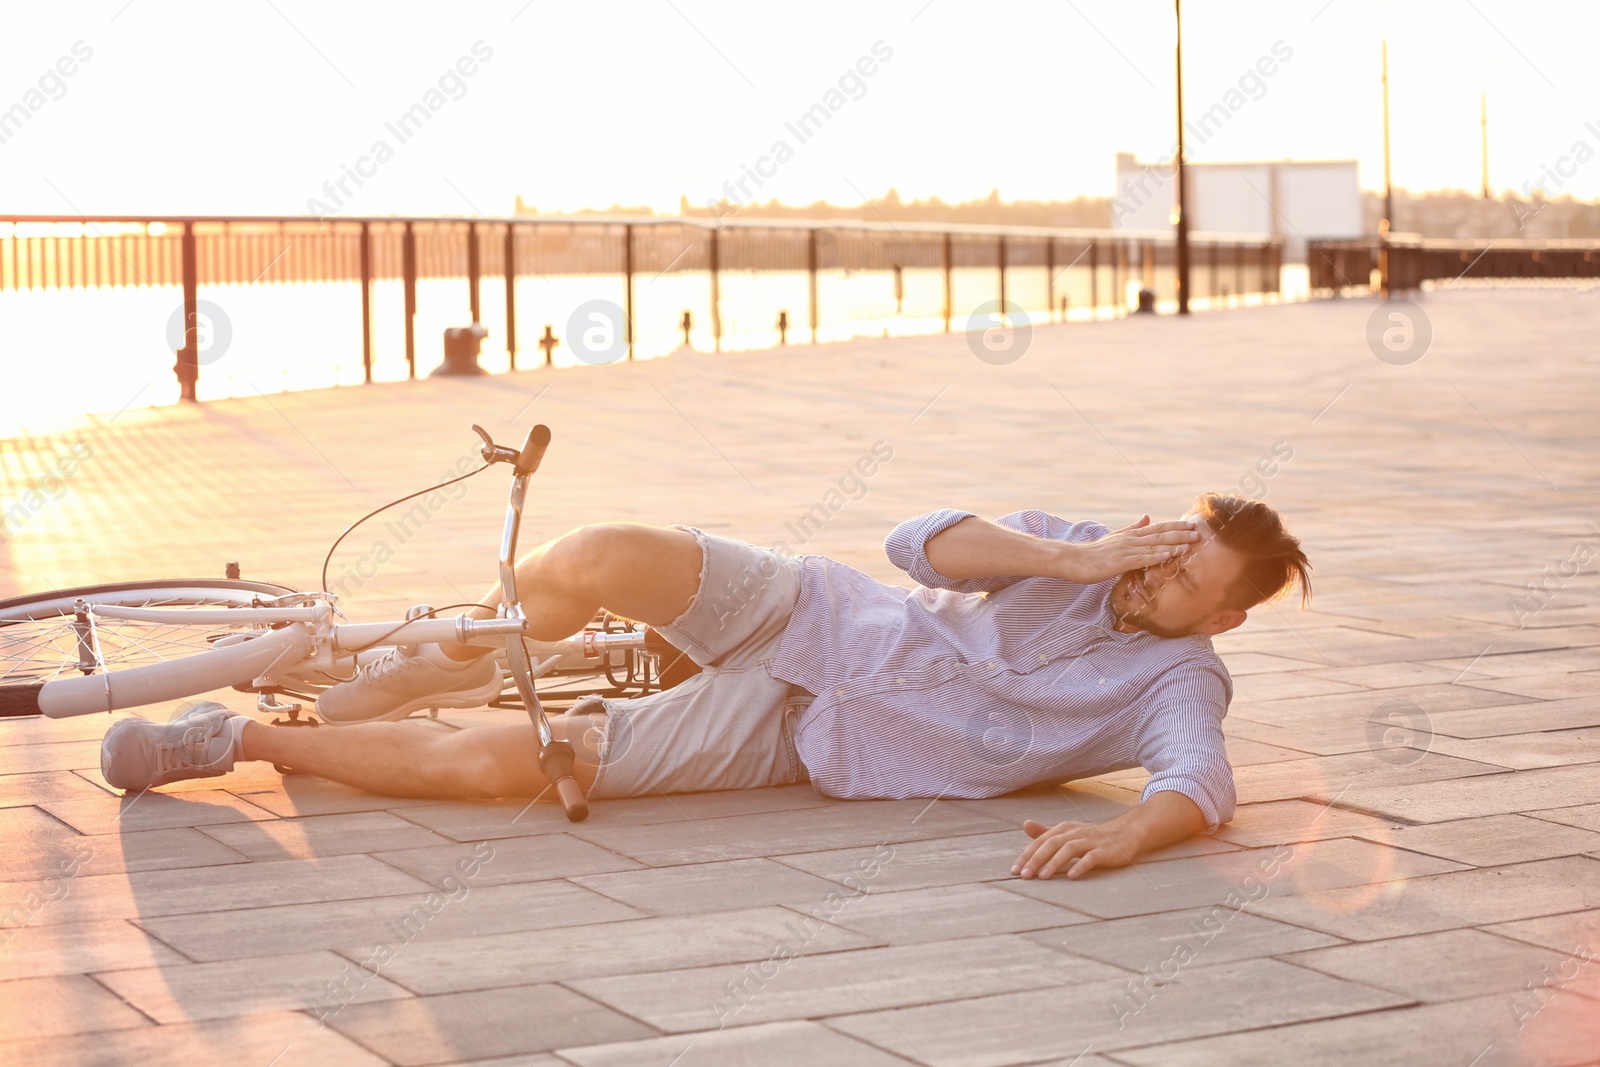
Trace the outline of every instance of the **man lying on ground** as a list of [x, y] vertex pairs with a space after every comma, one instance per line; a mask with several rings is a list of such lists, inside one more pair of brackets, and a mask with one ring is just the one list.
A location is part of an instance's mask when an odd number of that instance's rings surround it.
[[[610, 523], [582, 527], [536, 548], [517, 564], [516, 580], [533, 641], [556, 641], [582, 630], [600, 608], [649, 625], [703, 669], [672, 688], [633, 699], [585, 698], [551, 724], [558, 739], [600, 729], [599, 759], [576, 765], [575, 776], [592, 799], [810, 783], [833, 798], [981, 798], [1141, 765], [1152, 773], [1138, 806], [1102, 824], [1024, 822], [1031, 841], [1012, 870], [1023, 877], [1080, 876], [1215, 828], [1232, 817], [1236, 797], [1221, 726], [1233, 685], [1210, 639], [1243, 623], [1248, 610], [1298, 585], [1304, 605], [1310, 598], [1307, 557], [1267, 504], [1207, 492], [1184, 519], [1151, 524], [1148, 515], [1121, 531], [1028, 509], [992, 523], [960, 510], [939, 510], [904, 522], [885, 541], [888, 557], [921, 587], [892, 587], [823, 555], [789, 556], [689, 527]], [[465, 799], [540, 796], [549, 785], [537, 767], [532, 723], [442, 732], [390, 721], [421, 707], [479, 707], [501, 691], [501, 674], [491, 649], [449, 644], [397, 648], [321, 696], [317, 710], [341, 729], [273, 729], [214, 704], [201, 704], [167, 724], [132, 717], [112, 724], [101, 747], [106, 781], [129, 790], [227, 773], [239, 760], [266, 760], [376, 793], [407, 797]]]

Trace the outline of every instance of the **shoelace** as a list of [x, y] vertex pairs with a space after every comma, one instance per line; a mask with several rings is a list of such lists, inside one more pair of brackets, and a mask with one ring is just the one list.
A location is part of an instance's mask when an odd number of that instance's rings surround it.
[[156, 750], [157, 762], [160, 773], [165, 774], [178, 770], [200, 766], [208, 738], [203, 727], [191, 725], [178, 740], [158, 743]]
[[379, 684], [408, 669], [417, 661], [417, 657], [406, 656], [395, 648], [379, 659], [359, 668], [358, 675], [362, 680], [372, 684]]

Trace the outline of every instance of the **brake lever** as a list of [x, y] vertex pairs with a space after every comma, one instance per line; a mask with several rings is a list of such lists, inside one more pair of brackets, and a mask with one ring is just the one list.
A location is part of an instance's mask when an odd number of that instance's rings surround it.
[[490, 464], [506, 462], [515, 463], [520, 457], [520, 451], [496, 445], [491, 436], [487, 431], [477, 424], [472, 424], [471, 428], [481, 439], [485, 443], [480, 453], [486, 463]]

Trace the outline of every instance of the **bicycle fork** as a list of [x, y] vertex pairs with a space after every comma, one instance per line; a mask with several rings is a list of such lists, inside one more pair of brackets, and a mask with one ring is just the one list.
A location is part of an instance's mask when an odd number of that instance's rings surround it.
[[[481, 454], [487, 463], [508, 462], [515, 466], [500, 550], [499, 574], [502, 596], [497, 612], [498, 617], [525, 620], [516, 585], [515, 558], [522, 510], [530, 476], [537, 470], [551, 437], [549, 428], [541, 424], [531, 428], [521, 451], [495, 445], [489, 434], [476, 424], [472, 429], [486, 442]], [[570, 822], [581, 822], [587, 817], [588, 808], [582, 789], [572, 774], [576, 755], [569, 741], [555, 739], [535, 689], [533, 673], [521, 633], [507, 635], [506, 642], [508, 663], [521, 698], [536, 729], [539, 748], [537, 759], [539, 768], [556, 791]]]

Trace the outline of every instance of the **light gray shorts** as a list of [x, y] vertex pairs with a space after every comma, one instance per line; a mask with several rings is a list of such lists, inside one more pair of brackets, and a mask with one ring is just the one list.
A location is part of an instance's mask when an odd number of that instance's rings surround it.
[[703, 552], [698, 589], [683, 614], [658, 632], [702, 667], [702, 671], [671, 689], [635, 698], [584, 697], [567, 714], [605, 713], [596, 779], [588, 794], [596, 799], [787, 785], [810, 780], [794, 749], [794, 725], [814, 697], [802, 688], [774, 678], [769, 671], [799, 596], [801, 566], [799, 561], [749, 543], [677, 525], [695, 536]]

